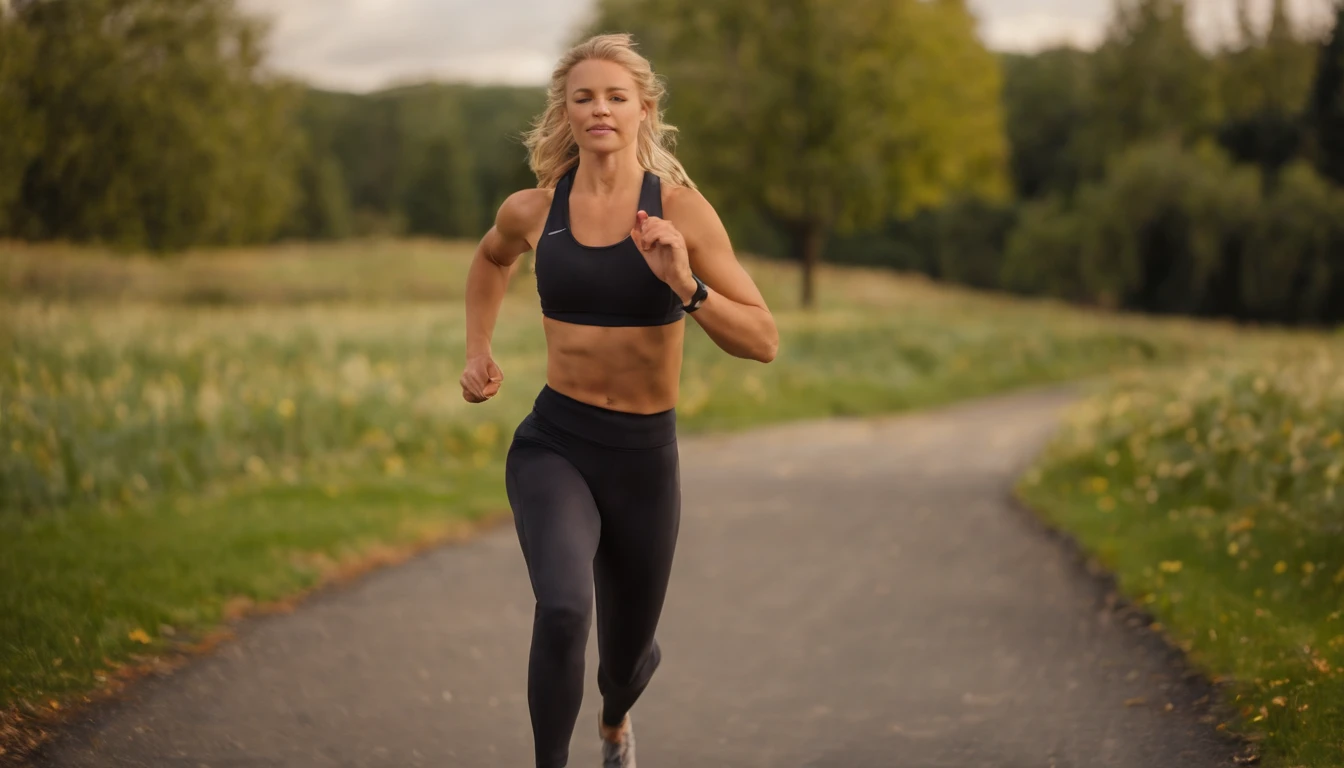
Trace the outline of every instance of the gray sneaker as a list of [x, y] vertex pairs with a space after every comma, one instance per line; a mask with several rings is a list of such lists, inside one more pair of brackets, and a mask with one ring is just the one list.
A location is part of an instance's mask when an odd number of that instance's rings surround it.
[[635, 751], [635, 741], [630, 713], [627, 713], [621, 727], [620, 740], [614, 743], [605, 738], [605, 728], [599, 714], [599, 734], [601, 738], [602, 748], [603, 768], [636, 768]]

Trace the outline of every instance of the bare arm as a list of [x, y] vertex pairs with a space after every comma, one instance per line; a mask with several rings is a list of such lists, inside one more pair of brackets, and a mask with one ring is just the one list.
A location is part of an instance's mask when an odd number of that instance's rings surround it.
[[462, 377], [463, 396], [470, 402], [480, 402], [494, 396], [502, 382], [502, 375], [492, 358], [492, 337], [509, 280], [517, 265], [519, 256], [534, 247], [527, 240], [538, 215], [544, 214], [546, 204], [545, 191], [537, 189], [528, 189], [513, 193], [500, 207], [494, 224], [479, 243], [469, 267], [465, 292], [466, 318], [466, 368]]
[[[779, 343], [778, 331], [773, 317], [758, 287], [736, 258], [727, 232], [714, 208], [697, 190], [680, 187], [669, 202], [669, 218], [675, 217], [675, 224], [685, 240], [691, 269], [709, 288], [708, 296], [700, 308], [688, 316], [695, 319], [717, 345], [733, 356], [768, 363], [776, 356]], [[697, 286], [688, 275], [671, 284], [684, 303], [689, 301]]]

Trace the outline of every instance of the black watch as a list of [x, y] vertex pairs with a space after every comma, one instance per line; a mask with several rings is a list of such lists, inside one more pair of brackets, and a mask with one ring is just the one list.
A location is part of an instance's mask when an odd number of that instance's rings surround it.
[[685, 312], [689, 313], [697, 311], [706, 299], [708, 294], [708, 289], [705, 283], [699, 277], [692, 275], [697, 287], [689, 302], [682, 307]]

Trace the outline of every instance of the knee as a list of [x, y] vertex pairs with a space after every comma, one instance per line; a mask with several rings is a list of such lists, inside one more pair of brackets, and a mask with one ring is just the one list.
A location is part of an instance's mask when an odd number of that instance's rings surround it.
[[535, 620], [539, 636], [545, 640], [547, 646], [558, 651], [572, 650], [576, 646], [581, 649], [586, 643], [591, 621], [591, 607], [570, 603], [554, 603], [538, 602], [536, 609]]

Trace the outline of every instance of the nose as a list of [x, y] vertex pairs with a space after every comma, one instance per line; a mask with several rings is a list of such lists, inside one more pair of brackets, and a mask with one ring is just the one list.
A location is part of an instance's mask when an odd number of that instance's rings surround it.
[[595, 100], [594, 105], [594, 112], [598, 115], [605, 115], [610, 114], [609, 107], [605, 101]]

